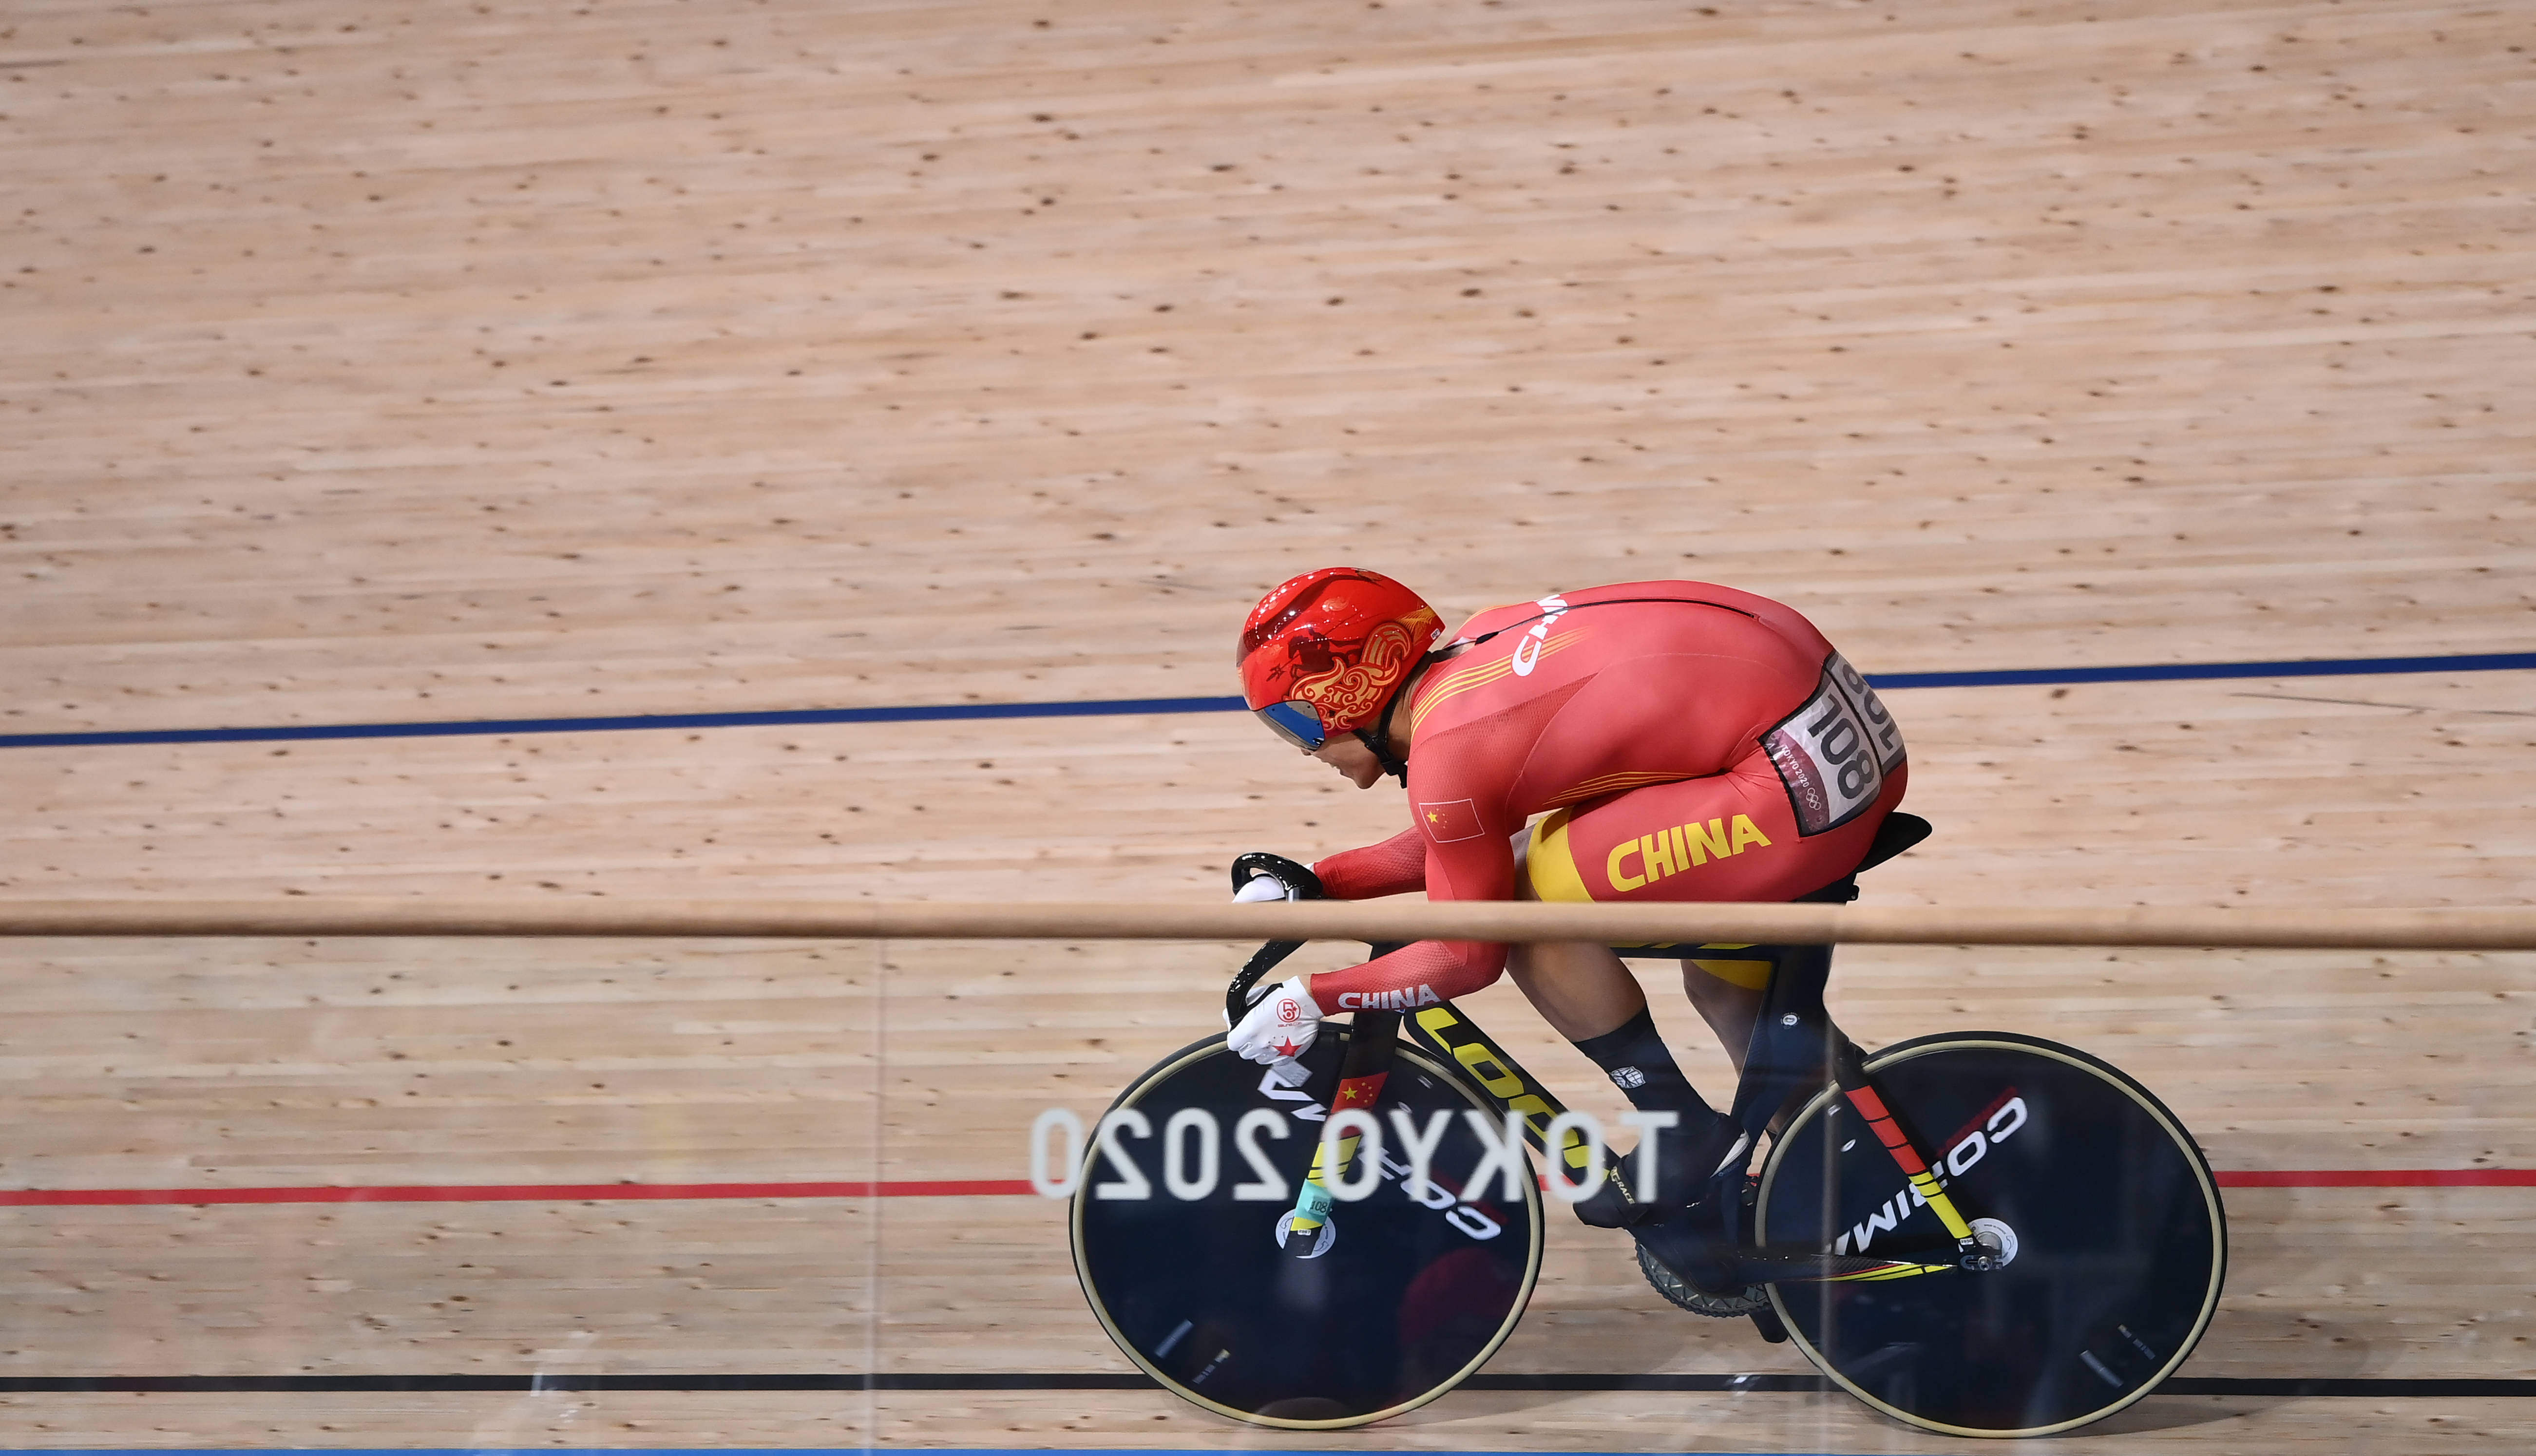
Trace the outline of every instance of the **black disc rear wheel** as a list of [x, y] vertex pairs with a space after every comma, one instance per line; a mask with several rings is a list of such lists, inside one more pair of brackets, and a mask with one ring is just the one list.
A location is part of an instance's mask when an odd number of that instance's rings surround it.
[[[1291, 1187], [1310, 1161], [1349, 1028], [1328, 1024], [1303, 1061], [1312, 1074], [1302, 1093], [1285, 1089], [1212, 1037], [1165, 1059], [1126, 1089], [1111, 1109], [1143, 1112], [1154, 1135], [1111, 1139], [1136, 1168], [1124, 1171], [1095, 1138], [1073, 1198], [1072, 1231], [1077, 1272], [1092, 1306], [1122, 1353], [1172, 1391], [1207, 1409], [1256, 1424], [1327, 1429], [1367, 1424], [1420, 1406], [1452, 1388], [1489, 1359], [1514, 1329], [1539, 1272], [1543, 1225], [1540, 1192], [1528, 1174], [1515, 1201], [1461, 1186], [1482, 1151], [1462, 1112], [1480, 1111], [1493, 1127], [1499, 1116], [1475, 1089], [1414, 1044], [1398, 1045], [1376, 1115], [1403, 1108], [1422, 1128], [1440, 1110], [1451, 1114], [1431, 1165], [1434, 1181], [1412, 1186], [1400, 1152], [1385, 1150], [1382, 1183], [1363, 1201], [1337, 1203], [1326, 1253], [1300, 1260], [1281, 1249], [1275, 1234], [1292, 1203]], [[1184, 1131], [1178, 1190], [1167, 1186], [1165, 1143], [1173, 1117], [1200, 1108], [1219, 1130], [1221, 1174], [1203, 1195], [1192, 1196], [1199, 1130]], [[1239, 1184], [1257, 1181], [1238, 1133], [1244, 1115], [1263, 1111], [1248, 1139], [1290, 1188], [1283, 1198], [1236, 1197]], [[1270, 1120], [1288, 1131], [1283, 1140], [1263, 1130]]]
[[[2004, 1267], [1982, 1275], [1956, 1270], [1887, 1280], [1771, 1286], [1771, 1299], [1798, 1345], [1823, 1373], [1878, 1410], [1915, 1425], [1958, 1435], [2024, 1436], [2068, 1429], [2113, 1414], [2145, 1395], [2180, 1364], [2201, 1336], [2218, 1299], [2226, 1264], [2225, 1219], [2215, 1181], [2187, 1132], [2154, 1097], [2118, 1069], [2069, 1047], [2007, 1033], [1954, 1033], [1898, 1045], [1869, 1058], [1874, 1086], [1935, 1165], [1952, 1200], [1985, 1240], [2014, 1251]], [[1767, 1160], [1755, 1214], [1763, 1241], [1856, 1253], [1943, 1242], [1943, 1231], [1874, 1136], [1836, 1092], [1826, 1091], [1805, 1107]]]

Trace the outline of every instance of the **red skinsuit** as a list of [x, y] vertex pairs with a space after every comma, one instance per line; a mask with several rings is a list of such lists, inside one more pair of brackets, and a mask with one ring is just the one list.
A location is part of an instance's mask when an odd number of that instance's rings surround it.
[[[1841, 879], [1863, 858], [1879, 822], [1901, 798], [1907, 775], [1899, 732], [1864, 681], [1803, 616], [1781, 603], [1727, 588], [1687, 581], [1600, 586], [1481, 613], [1458, 633], [1471, 649], [1430, 668], [1402, 709], [1414, 727], [1406, 792], [1417, 824], [1391, 841], [1335, 855], [1313, 866], [1333, 897], [1357, 900], [1426, 888], [1431, 900], [1514, 899], [1517, 875], [1511, 837], [1532, 814], [1560, 809], [1535, 829], [1527, 873], [1540, 899], [1784, 902]], [[1479, 942], [1422, 942], [1351, 969], [1310, 977], [1309, 991], [1328, 1014], [1363, 1008], [1363, 992], [1408, 991], [1381, 1004], [1410, 1007], [1483, 988], [1503, 973], [1506, 947]]]

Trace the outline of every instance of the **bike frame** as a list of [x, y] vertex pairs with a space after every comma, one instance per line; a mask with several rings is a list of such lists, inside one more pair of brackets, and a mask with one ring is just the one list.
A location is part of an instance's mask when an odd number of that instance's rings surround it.
[[[1929, 1245], [1923, 1258], [1875, 1258], [1757, 1245], [1744, 1222], [1743, 1169], [1726, 1170], [1707, 1193], [1723, 1217], [1724, 1260], [1745, 1284], [1893, 1280], [1952, 1270], [1987, 1271], [1996, 1261], [1934, 1174], [1922, 1141], [1874, 1087], [1861, 1050], [1831, 1023], [1823, 999], [1831, 962], [1830, 945], [1778, 947], [1729, 1116], [1757, 1144], [1783, 1109], [1829, 1083], [1836, 1085], [1944, 1229], [1951, 1245]], [[1580, 1171], [1590, 1163], [1583, 1137], [1571, 1130], [1556, 1151], [1549, 1145], [1550, 1124], [1567, 1108], [1452, 1001], [1411, 1012], [1355, 1012], [1349, 1045], [1327, 1104], [1333, 1113], [1353, 1108], [1371, 1110], [1378, 1100], [1400, 1030], [1462, 1071], [1502, 1112], [1517, 1114], [1526, 1144], [1546, 1162], [1555, 1159]], [[1347, 1174], [1359, 1141], [1350, 1137], [1337, 1144], [1338, 1165], [1325, 1167], [1329, 1145], [1316, 1144], [1290, 1219], [1286, 1248], [1305, 1257], [1334, 1205], [1326, 1184]], [[1270, 942], [1250, 959], [1228, 991], [1228, 1015], [1236, 1021], [1246, 1009], [1248, 990], [1301, 942]], [[1619, 1158], [1606, 1171], [1606, 1193], [1627, 1206], [1637, 1203]]]

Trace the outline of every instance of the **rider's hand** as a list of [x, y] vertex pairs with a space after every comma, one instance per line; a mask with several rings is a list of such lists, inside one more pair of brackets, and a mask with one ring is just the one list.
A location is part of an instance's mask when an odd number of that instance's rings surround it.
[[1228, 1035], [1228, 1047], [1246, 1059], [1271, 1065], [1298, 1059], [1312, 1045], [1323, 1013], [1300, 976], [1286, 981], [1261, 997]]
[[1236, 857], [1231, 867], [1231, 877], [1236, 903], [1251, 903], [1263, 900], [1319, 900], [1327, 897], [1315, 872], [1308, 866], [1281, 855], [1263, 852], [1249, 852]]
[[1261, 875], [1250, 880], [1236, 891], [1233, 898], [1235, 903], [1282, 902], [1294, 898], [1291, 892], [1273, 876]]

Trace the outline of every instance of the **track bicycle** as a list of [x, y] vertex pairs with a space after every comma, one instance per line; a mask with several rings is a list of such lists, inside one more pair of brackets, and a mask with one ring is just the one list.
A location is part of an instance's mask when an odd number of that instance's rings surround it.
[[[1687, 1284], [1640, 1236], [1639, 1266], [1660, 1295], [1697, 1313], [1748, 1315], [1763, 1340], [1792, 1342], [1827, 1380], [1899, 1422], [1954, 1435], [2024, 1436], [2065, 1430], [2113, 1415], [2156, 1388], [2191, 1353], [2219, 1299], [2227, 1254], [2224, 1209], [2205, 1160], [2178, 1118], [2138, 1082], [2085, 1051], [2009, 1032], [1943, 1032], [1869, 1052], [1842, 1036], [1823, 1009], [1830, 946], [1617, 948], [1625, 957], [1766, 956], [1773, 964], [1730, 1116], [1766, 1151], [1758, 1166], [1722, 1169], [1700, 1203], [1714, 1223], [1702, 1245], [1709, 1270], [1744, 1288], [1721, 1296]], [[1430, 1402], [1473, 1374], [1511, 1335], [1540, 1272], [1546, 1178], [1502, 1175], [1529, 1151], [1565, 1198], [1636, 1218], [1628, 1156], [1604, 1159], [1577, 1116], [1451, 1002], [1326, 1020], [1294, 1087], [1209, 1037], [1169, 1055], [1120, 1093], [1085, 1150], [1070, 1207], [1076, 1271], [1095, 1313], [1127, 1358], [1177, 1396], [1243, 1423], [1330, 1429], [1372, 1423]], [[1270, 942], [1228, 989], [1228, 1017], [1239, 1019], [1254, 985], [1300, 942]], [[1925, 820], [1892, 814], [1860, 872], [1907, 849], [1929, 833]], [[1857, 872], [1810, 899], [1855, 899]]]

